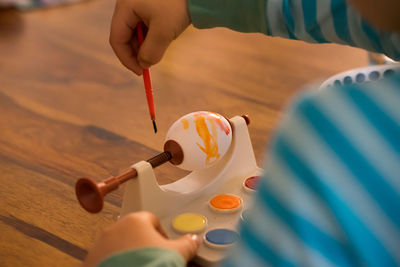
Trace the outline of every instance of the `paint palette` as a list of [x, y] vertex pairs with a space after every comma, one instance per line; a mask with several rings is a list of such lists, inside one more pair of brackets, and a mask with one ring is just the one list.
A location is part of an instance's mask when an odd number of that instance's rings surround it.
[[371, 66], [358, 68], [343, 72], [335, 75], [331, 77], [326, 80], [321, 84], [320, 89], [328, 88], [334, 86], [348, 85], [355, 84], [359, 84], [366, 83], [379, 80], [383, 78], [387, 78], [394, 74], [395, 72], [399, 72], [400, 64], [398, 63], [388, 63], [390, 64]]
[[[236, 230], [237, 223], [246, 216], [246, 211], [250, 204], [255, 187], [250, 191], [244, 188], [244, 182], [248, 177], [238, 176], [234, 177], [211, 193], [206, 192], [201, 196], [181, 208], [162, 218], [161, 222], [169, 237], [172, 238], [177, 238], [183, 233], [196, 233], [201, 237], [202, 242], [195, 261], [203, 265], [211, 265], [220, 261], [224, 257], [225, 249], [233, 245], [239, 236]], [[189, 214], [191, 214], [187, 221], [183, 224], [177, 227], [176, 221]], [[261, 174], [259, 169], [249, 175], [253, 176]], [[187, 229], [191, 229], [191, 231], [184, 231]]]
[[[256, 190], [258, 178], [262, 171], [257, 166], [245, 119], [238, 116], [228, 120], [233, 131], [229, 146], [219, 160], [208, 167], [195, 170], [185, 177], [173, 183], [165, 185], [158, 184], [152, 168], [148, 162], [142, 161], [132, 166], [138, 173], [138, 178], [127, 181], [122, 205], [121, 216], [139, 210], [147, 210], [156, 214], [160, 219], [163, 227], [169, 237], [174, 239], [186, 233], [197, 233], [203, 241], [194, 260], [200, 264], [209, 266], [220, 262], [225, 255], [225, 249], [235, 243], [239, 236], [235, 229], [239, 220], [246, 217], [246, 210], [250, 204], [253, 194]], [[184, 128], [187, 123], [180, 120], [178, 127]], [[221, 126], [222, 134], [227, 134]], [[206, 128], [213, 129], [209, 123]], [[186, 158], [191, 154], [185, 154]], [[202, 140], [209, 140], [207, 137]]]

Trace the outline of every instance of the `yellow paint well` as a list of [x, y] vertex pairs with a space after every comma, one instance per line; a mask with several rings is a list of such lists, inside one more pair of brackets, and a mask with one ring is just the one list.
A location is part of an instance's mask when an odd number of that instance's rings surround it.
[[206, 227], [207, 219], [203, 215], [194, 213], [184, 213], [175, 217], [172, 223], [174, 229], [182, 233], [197, 233], [202, 231]]

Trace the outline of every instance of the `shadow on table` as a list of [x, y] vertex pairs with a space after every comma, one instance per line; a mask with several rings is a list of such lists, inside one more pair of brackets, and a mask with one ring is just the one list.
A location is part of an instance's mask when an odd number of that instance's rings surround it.
[[15, 37], [16, 36], [23, 32], [24, 27], [24, 23], [22, 17], [20, 13], [17, 9], [13, 8], [0, 8], [0, 39], [9, 38]]

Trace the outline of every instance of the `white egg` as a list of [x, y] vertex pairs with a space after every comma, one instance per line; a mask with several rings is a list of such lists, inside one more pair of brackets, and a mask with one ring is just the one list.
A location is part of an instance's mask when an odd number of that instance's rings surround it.
[[232, 129], [230, 124], [227, 119], [220, 115], [212, 112], [202, 111], [198, 111], [186, 115], [177, 120], [169, 129], [166, 136], [166, 141], [173, 140], [177, 142], [181, 147], [183, 151], [183, 162], [177, 166], [180, 168], [187, 170], [198, 170], [210, 167], [219, 161], [225, 154], [229, 148], [232, 140]]

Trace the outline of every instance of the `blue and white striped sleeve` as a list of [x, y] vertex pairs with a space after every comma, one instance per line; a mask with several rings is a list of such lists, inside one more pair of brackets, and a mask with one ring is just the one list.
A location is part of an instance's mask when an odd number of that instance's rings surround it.
[[395, 60], [400, 60], [400, 33], [385, 32], [374, 27], [364, 20], [356, 10], [344, 0], [188, 0], [191, 19], [194, 26], [198, 28], [227, 27], [240, 32], [260, 32], [272, 36], [277, 36], [314, 43], [333, 43], [344, 44], [365, 49], [374, 52], [383, 53]]
[[239, 226], [241, 238], [237, 246], [233, 248], [223, 265], [228, 266], [360, 266], [400, 266], [400, 75], [396, 75], [393, 79], [366, 84], [324, 89], [323, 91], [312, 92], [300, 99], [284, 120], [276, 135], [274, 143], [269, 152], [264, 176], [246, 221]]

